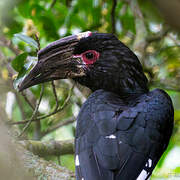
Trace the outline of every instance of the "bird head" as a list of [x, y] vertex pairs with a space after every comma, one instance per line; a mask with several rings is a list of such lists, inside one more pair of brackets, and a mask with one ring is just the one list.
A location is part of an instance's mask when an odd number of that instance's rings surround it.
[[134, 53], [126, 46], [116, 38], [113, 34], [101, 33], [94, 33], [87, 31], [89, 32], [80, 33], [76, 35], [69, 36], [53, 42], [43, 49], [38, 52], [38, 62], [30, 72], [25, 78], [19, 86], [20, 91], [37, 84], [53, 80], [71, 78], [77, 81], [81, 84], [86, 86], [93, 90], [102, 89], [112, 91], [118, 93], [126, 93], [145, 92], [148, 90], [147, 85], [147, 79], [144, 74], [142, 67], [138, 59]]

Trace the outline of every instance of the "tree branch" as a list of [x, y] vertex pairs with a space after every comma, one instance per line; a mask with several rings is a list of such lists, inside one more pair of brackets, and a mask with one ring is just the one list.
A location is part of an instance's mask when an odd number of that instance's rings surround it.
[[41, 48], [40, 47], [40, 40], [37, 34], [35, 34], [35, 39], [38, 45], [37, 54], [38, 52], [38, 50], [39, 52]]
[[56, 105], [54, 111], [58, 111], [57, 110], [59, 106], [58, 98], [57, 95], [55, 85], [53, 80], [51, 83], [53, 91], [54, 97], [55, 97]]
[[20, 158], [26, 169], [23, 169], [33, 174], [34, 179], [42, 179], [43, 176], [43, 179], [55, 179], [66, 180], [75, 179], [75, 177], [74, 173], [61, 166], [60, 166], [55, 163], [51, 161], [47, 161], [37, 156], [32, 154], [31, 152], [26, 150], [22, 147], [21, 149], [19, 146], [19, 150], [21, 154]]
[[112, 29], [112, 33], [115, 34], [116, 34], [116, 17], [115, 19], [116, 15], [115, 17], [115, 11], [117, 4], [117, 0], [113, 0], [112, 3], [111, 16]]
[[36, 106], [31, 118], [23, 129], [19, 136], [19, 137], [22, 136], [22, 135], [29, 126], [33, 120], [33, 118], [34, 120], [36, 116], [39, 108], [39, 106], [41, 102], [44, 91], [44, 84], [42, 84], [40, 96], [39, 100]]
[[[41, 158], [40, 158], [24, 148], [22, 141], [20, 143], [11, 138], [13, 133], [9, 130], [7, 128], [4, 124], [3, 122], [7, 121], [7, 118], [5, 113], [4, 113], [2, 108], [1, 108], [0, 109], [0, 115], [1, 113], [0, 120], [0, 150], [1, 148], [0, 155], [1, 158], [0, 163], [0, 173], [2, 178], [3, 176], [3, 179], [9, 179], [7, 180], [13, 179], [22, 180], [27, 179], [25, 180], [48, 179], [52, 179], [69, 180], [73, 178], [74, 180], [74, 173], [73, 173], [65, 168], [54, 163], [50, 161], [49, 162]], [[57, 143], [53, 144], [57, 151], [61, 148], [61, 153], [65, 154], [70, 152], [73, 151], [73, 140], [71, 145], [69, 140], [69, 144], [64, 142], [65, 143], [59, 143], [63, 146], [57, 145]], [[72, 147], [70, 148], [68, 150], [68, 147]], [[8, 135], [11, 134], [11, 136]]]
[[29, 99], [28, 100], [27, 94], [26, 94], [23, 92], [21, 92], [21, 94], [24, 98], [25, 100], [29, 105], [32, 109], [33, 111], [35, 108], [35, 107]]
[[41, 156], [39, 157], [54, 156], [59, 156], [67, 154], [73, 154], [74, 152], [74, 140], [56, 141], [53, 140], [45, 142], [38, 141], [26, 140], [24, 141], [20, 141], [20, 143], [23, 147], [31, 152], [36, 155]]
[[133, 44], [133, 49], [141, 62], [141, 63], [143, 66], [143, 68], [145, 63], [144, 60], [146, 58], [144, 58], [146, 42], [147, 31], [146, 28], [144, 21], [144, 18], [140, 8], [137, 0], [124, 0], [124, 2], [128, 3], [128, 4], [130, 7], [135, 19], [135, 23], [136, 33]]
[[61, 121], [53, 126], [48, 128], [46, 131], [42, 132], [42, 136], [44, 136], [56, 130], [61, 127], [72, 123], [75, 122], [76, 118], [75, 120], [75, 117], [72, 117], [66, 120]]
[[69, 101], [72, 94], [73, 89], [75, 84], [74, 84], [72, 88], [70, 90], [68, 96], [61, 107], [60, 107], [56, 110], [47, 115], [37, 117], [37, 118], [32, 119], [31, 117], [31, 119], [15, 122], [8, 122], [9, 124], [14, 125], [21, 124], [25, 124], [29, 122], [29, 121], [33, 122], [41, 120], [51, 116], [63, 110], [67, 105]]

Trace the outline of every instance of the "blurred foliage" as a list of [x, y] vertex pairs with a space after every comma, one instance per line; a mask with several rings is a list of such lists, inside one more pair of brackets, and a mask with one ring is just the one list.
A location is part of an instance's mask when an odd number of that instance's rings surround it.
[[[117, 1], [103, 0], [63, 0], [59, 1], [55, 0], [1, 0], [0, 5], [0, 86], [5, 90], [0, 99], [8, 115], [10, 121], [15, 122], [31, 118], [36, 102], [39, 97], [41, 89], [40, 85], [35, 86], [26, 91], [22, 97], [13, 87], [13, 81], [15, 78], [14, 84], [15, 88], [19, 82], [37, 61], [37, 51], [38, 47], [37, 38], [38, 35], [41, 48], [46, 46], [50, 42], [65, 36], [88, 30], [93, 31], [106, 32], [108, 33], [113, 32], [138, 55], [143, 65], [146, 74], [149, 80], [149, 85], [151, 89], [156, 88], [162, 88], [167, 91], [173, 100], [175, 111], [175, 126], [173, 136], [166, 152], [161, 159], [153, 175], [152, 179], [170, 177], [180, 174], [180, 162], [175, 166], [166, 162], [172, 151], [176, 147], [180, 148], [180, 130], [179, 126], [180, 122], [180, 43], [180, 36], [178, 32], [167, 26], [163, 19], [159, 14], [156, 8], [151, 1], [145, 1], [141, 0], [137, 1], [121, 0], [114, 4]], [[24, 138], [40, 140], [55, 139], [70, 139], [74, 137], [75, 123], [71, 123], [67, 126], [64, 126], [50, 131], [51, 127], [58, 126], [59, 123], [76, 116], [89, 91], [80, 86], [74, 88], [73, 92], [68, 104], [60, 112], [34, 123], [31, 123], [30, 127], [25, 131]], [[43, 97], [37, 115], [39, 117], [46, 115], [53, 111], [57, 106], [57, 101], [52, 92], [53, 87], [49, 82], [45, 86]], [[55, 81], [55, 83], [59, 106], [62, 107], [68, 96], [69, 89], [72, 87], [72, 82], [68, 80]], [[61, 164], [74, 171], [73, 158], [72, 154], [60, 157]], [[19, 131], [22, 131], [24, 124], [18, 126]], [[180, 150], [176, 151], [175, 157], [180, 156]], [[57, 161], [56, 157], [47, 157], [53, 160]], [[111, 8], [115, 5], [114, 12]]]

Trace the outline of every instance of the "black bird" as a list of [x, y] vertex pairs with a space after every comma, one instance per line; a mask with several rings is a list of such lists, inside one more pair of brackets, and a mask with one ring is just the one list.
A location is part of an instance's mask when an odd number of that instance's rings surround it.
[[77, 121], [75, 144], [75, 154], [76, 176], [76, 180], [145, 180], [149, 178], [153, 170], [163, 153], [167, 148], [173, 127], [174, 112], [172, 102], [169, 96], [163, 90], [157, 89], [149, 91], [147, 84], [148, 82], [141, 65], [135, 54], [112, 34], [84, 32], [77, 35], [73, 35], [56, 41], [39, 51], [38, 56], [39, 61], [36, 65], [26, 77], [19, 87], [20, 91], [33, 85], [56, 79], [71, 78], [83, 85], [89, 87], [93, 92], [83, 105], [78, 116]]

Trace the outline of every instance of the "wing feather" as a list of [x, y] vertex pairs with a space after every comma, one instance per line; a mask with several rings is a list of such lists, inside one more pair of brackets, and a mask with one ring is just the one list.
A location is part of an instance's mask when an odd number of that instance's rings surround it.
[[[156, 90], [147, 94], [143, 95], [130, 105], [117, 98], [114, 94], [103, 91], [97, 96], [93, 92], [93, 94], [84, 105], [78, 118], [79, 123], [83, 121], [84, 127], [81, 126], [82, 130], [79, 129], [76, 138], [76, 154], [78, 154], [79, 160], [79, 164], [76, 168], [77, 179], [94, 180], [135, 180], [136, 178], [139, 180], [143, 178], [148, 179], [152, 172], [160, 157], [166, 148], [168, 144], [172, 131], [173, 125], [173, 109], [171, 101], [167, 94], [166, 94], [160, 90]], [[89, 114], [87, 116], [87, 106]]]

